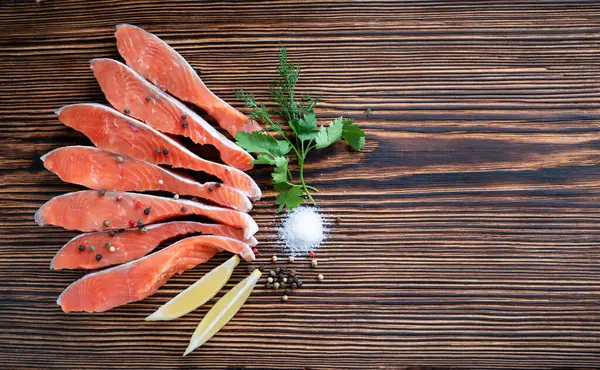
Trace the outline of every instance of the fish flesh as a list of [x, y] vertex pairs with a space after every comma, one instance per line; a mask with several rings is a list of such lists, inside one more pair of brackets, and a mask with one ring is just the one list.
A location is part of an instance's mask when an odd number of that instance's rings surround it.
[[196, 202], [136, 193], [120, 192], [109, 192], [86, 190], [57, 196], [45, 203], [35, 214], [35, 220], [40, 226], [49, 224], [62, 227], [69, 230], [77, 230], [86, 232], [125, 228], [145, 225], [188, 215], [201, 215], [220, 223], [239, 228], [244, 230], [244, 238], [248, 239], [258, 231], [258, 225], [248, 214], [229, 209], [211, 206]]
[[118, 191], [166, 191], [174, 193], [195, 196], [209, 200], [222, 206], [245, 212], [251, 211], [252, 205], [247, 196], [237, 189], [218, 183], [210, 182], [202, 184], [174, 173], [156, 165], [140, 160], [104, 151], [93, 147], [81, 146], [69, 146], [56, 149], [41, 157], [45, 168], [58, 175], [63, 181], [81, 185], [95, 190]]
[[172, 276], [183, 272], [209, 260], [213, 256], [221, 250], [226, 250], [246, 257], [249, 261], [253, 260], [254, 256], [250, 247], [241, 241], [221, 236], [196, 236], [181, 240], [155, 253], [127, 263], [89, 274], [74, 282], [63, 291], [57, 301], [64, 312], [82, 311], [91, 312], [102, 312], [132, 302], [142, 300], [156, 292]]
[[101, 59], [93, 59], [90, 63], [95, 76], [104, 94], [111, 105], [120, 112], [128, 111], [128, 115], [140, 120], [160, 131], [166, 133], [188, 137], [195, 143], [214, 146], [219, 152], [221, 158], [226, 164], [244, 171], [251, 169], [253, 157], [218, 131], [197, 114], [176, 99], [163, 92], [127, 66], [115, 60], [103, 58]]
[[207, 88], [195, 71], [181, 55], [158, 37], [136, 26], [125, 24], [119, 24], [115, 33], [118, 50], [128, 66], [161, 89], [181, 99], [196, 105], [201, 108], [218, 121], [219, 125], [225, 129], [235, 138], [237, 131], [253, 132], [261, 129], [259, 125], [218, 97]]
[[[127, 229], [120, 232], [106, 231], [80, 234], [65, 244], [57, 253], [50, 264], [50, 268], [55, 270], [68, 269], [98, 269], [131, 261], [142, 257], [153, 250], [166, 240], [182, 235], [196, 233], [218, 235], [240, 240], [252, 247], [257, 245], [257, 240], [253, 236], [245, 240], [242, 230], [225, 225], [200, 223], [191, 221], [174, 221], [166, 223], [147, 225], [147, 231], [143, 233], [138, 229]], [[103, 256], [99, 261], [95, 256], [98, 252]], [[93, 253], [89, 250], [92, 245], [97, 252]], [[112, 253], [110, 247], [115, 247]]]
[[85, 134], [93, 143], [96, 147], [111, 152], [132, 157], [156, 164], [165, 164], [175, 167], [201, 171], [215, 176], [226, 184], [243, 192], [251, 199], [259, 199], [261, 195], [260, 187], [245, 173], [232, 167], [205, 160], [196, 155], [174, 140], [145, 124], [104, 105], [92, 103], [69, 105], [61, 108], [56, 111], [61, 122], [70, 127]]

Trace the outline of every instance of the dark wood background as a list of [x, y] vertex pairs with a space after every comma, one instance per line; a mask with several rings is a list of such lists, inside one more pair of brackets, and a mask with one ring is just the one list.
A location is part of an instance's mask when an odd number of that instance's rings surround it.
[[[2, 1], [0, 10], [0, 360], [4, 368], [100, 369], [233, 368], [260, 369], [391, 369], [431, 367], [600, 368], [599, 266], [600, 216], [600, 4], [596, 1], [405, 1], [320, 1], [208, 2], [51, 0], [47, 1]], [[305, 260], [296, 264], [307, 285], [286, 303], [261, 285], [236, 317], [214, 339], [188, 357], [180, 357], [194, 329], [210, 304], [175, 322], [146, 323], [143, 318], [228, 256], [220, 255], [208, 264], [174, 278], [152, 298], [102, 314], [64, 314], [55, 303], [58, 294], [82, 272], [49, 271], [50, 258], [75, 233], [33, 224], [33, 213], [47, 199], [79, 187], [65, 184], [43, 169], [39, 156], [56, 147], [89, 141], [58, 122], [53, 109], [74, 102], [105, 102], [87, 63], [93, 57], [117, 57], [113, 25], [126, 22], [142, 26], [170, 43], [199, 70], [208, 87], [240, 108], [231, 91], [242, 86], [264, 98], [273, 75], [278, 45], [287, 45], [291, 58], [304, 67], [299, 88], [321, 98], [317, 113], [325, 120], [342, 114], [356, 119], [369, 135], [364, 153], [352, 154], [342, 144], [310, 158], [307, 176], [321, 191], [317, 198], [329, 218], [332, 236], [320, 253], [324, 283], [318, 284]], [[277, 252], [273, 192], [267, 191], [253, 214], [259, 224], [262, 259]], [[228, 288], [246, 275], [244, 264], [235, 273]], [[259, 169], [251, 173], [265, 186], [267, 174]]]

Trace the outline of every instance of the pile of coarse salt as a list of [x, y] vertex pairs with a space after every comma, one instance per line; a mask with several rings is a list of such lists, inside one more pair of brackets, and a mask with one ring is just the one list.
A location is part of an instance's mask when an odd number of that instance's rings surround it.
[[318, 248], [326, 238], [326, 229], [324, 225], [322, 215], [316, 211], [316, 207], [301, 206], [296, 208], [292, 212], [287, 211], [287, 216], [283, 221], [279, 231], [280, 240], [288, 250], [291, 256], [305, 254]]

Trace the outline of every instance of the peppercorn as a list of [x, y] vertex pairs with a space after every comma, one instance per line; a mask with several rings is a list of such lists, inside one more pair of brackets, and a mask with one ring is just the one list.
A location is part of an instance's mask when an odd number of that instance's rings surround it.
[[155, 148], [155, 152], [157, 153], [161, 153], [162, 149], [161, 151], [161, 148], [157, 148], [159, 147]]
[[279, 282], [275, 282], [273, 285], [275, 289], [279, 289], [280, 285], [280, 284]]
[[188, 123], [187, 121], [183, 121], [181, 124], [182, 128], [184, 128], [184, 129], [188, 127]]
[[254, 254], [259, 254], [259, 252], [258, 248], [254, 247], [252, 250]]
[[147, 230], [147, 226], [146, 228], [145, 226], [141, 228], [140, 231], [142, 233], [146, 233], [148, 229]]
[[296, 283], [298, 288], [302, 288], [303, 283], [301, 282], [303, 281], [299, 281]]
[[116, 198], [117, 201], [121, 201], [123, 198], [123, 196], [122, 195], [118, 195]]
[[111, 253], [116, 251], [116, 248], [113, 246], [112, 245], [109, 249], [109, 250]]
[[80, 245], [79, 247], [79, 251], [84, 251], [85, 250], [85, 246], [84, 245]]
[[116, 159], [116, 160], [118, 163], [122, 163], [124, 160], [125, 159], [121, 156], [117, 156]]
[[186, 114], [182, 114], [181, 117], [184, 121], [187, 117], [187, 115]]
[[317, 277], [317, 278], [319, 281], [323, 281], [324, 280], [324, 276], [321, 274], [320, 273]]
[[96, 254], [96, 257], [95, 257], [97, 261], [99, 261], [103, 258], [102, 257], [100, 254]]
[[130, 110], [128, 109], [124, 109], [124, 114], [129, 114], [130, 112]]
[[223, 185], [222, 184], [217, 182], [216, 184], [215, 182], [215, 187], [219, 188]]
[[177, 200], [181, 197], [177, 194], [176, 195], [175, 193], [173, 198], [176, 200]]
[[158, 179], [158, 183], [159, 185], [163, 185], [164, 183], [164, 182], [161, 178], [159, 181]]
[[104, 220], [103, 223], [104, 227], [109, 227], [110, 225], [110, 221], [108, 220]]
[[268, 289], [272, 289], [272, 284], [267, 282], [266, 284], [265, 282], [265, 287]]
[[102, 189], [98, 191], [98, 193], [100, 196], [104, 196], [106, 192], [104, 189]]
[[274, 277], [275, 275], [276, 277], [276, 274], [274, 270], [270, 270], [270, 275]]
[[128, 222], [130, 227], [134, 227], [135, 225], [135, 221], [133, 220], [129, 220]]
[[314, 269], [315, 268], [318, 266], [318, 263], [316, 259], [312, 259], [311, 261], [311, 265]]
[[93, 245], [92, 245], [88, 247], [89, 251], [94, 251], [95, 250], [95, 246]]
[[117, 233], [113, 230], [112, 230], [108, 232], [109, 236], [114, 237], [116, 234]]
[[275, 270], [275, 271], [278, 275], [281, 271], [281, 270], [278, 266]]
[[208, 188], [209, 192], [215, 191], [214, 190], [213, 186], [208, 186]]
[[267, 281], [270, 283], [273, 283], [274, 281], [273, 277], [268, 277]]
[[151, 207], [147, 207], [149, 208], [144, 209], [144, 211], [143, 211], [145, 215], [149, 215], [150, 211], [151, 211]]
[[298, 288], [298, 284], [295, 282], [293, 283], [292, 284], [292, 288], [295, 288], [293, 289]]
[[312, 251], [309, 253], [309, 257], [314, 258], [316, 257], [316, 252]]
[[144, 224], [143, 220], [140, 219], [136, 221], [138, 222], [136, 223], [138, 227], [142, 227]]
[[145, 97], [146, 102], [148, 102], [152, 99], [148, 96]]
[[296, 270], [290, 270], [289, 274], [293, 277], [296, 276]]
[[287, 295], [283, 295], [282, 297], [282, 301], [287, 301], [288, 300], [288, 296]]
[[265, 268], [263, 264], [260, 264], [258, 268], [259, 270], [259, 271], [263, 272]]
[[295, 261], [295, 260], [294, 256], [289, 256], [288, 259], [289, 263], [294, 263]]
[[292, 290], [288, 288], [286, 288], [284, 292], [285, 292], [286, 295], [290, 295], [292, 294]]
[[112, 245], [108, 242], [107, 242], [104, 244], [105, 248], [110, 248], [111, 246]]
[[162, 151], [163, 154], [166, 155], [170, 152], [169, 151], [167, 148], [164, 148]]
[[119, 232], [117, 233], [121, 233], [125, 232], [125, 229], [124, 228], [121, 228], [117, 230]]
[[272, 262], [275, 262], [273, 263], [277, 262], [278, 258], [276, 255], [273, 255], [271, 258]]
[[250, 273], [252, 273], [253, 269], [252, 266], [248, 266], [247, 268], [247, 272]]
[[282, 280], [283, 283], [287, 283], [288, 279], [284, 277]]
[[185, 212], [183, 213], [187, 212], [187, 208], [184, 206], [182, 207], [181, 208], [181, 212]]

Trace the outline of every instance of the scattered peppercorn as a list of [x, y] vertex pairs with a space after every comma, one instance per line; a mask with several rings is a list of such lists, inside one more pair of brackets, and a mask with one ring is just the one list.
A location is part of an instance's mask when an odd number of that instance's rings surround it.
[[159, 185], [163, 185], [164, 183], [164, 182], [161, 178], [159, 181], [158, 179], [158, 183]]
[[267, 282], [265, 285], [266, 288], [268, 289], [272, 289], [272, 284]]
[[219, 188], [223, 185], [221, 183], [217, 182], [216, 184], [215, 182], [215, 187], [218, 188]]
[[137, 219], [137, 226], [142, 227], [144, 224], [143, 220], [139, 219], [138, 221]]
[[275, 270], [276, 273], [279, 274], [281, 270], [278, 266]]
[[94, 251], [95, 250], [95, 246], [93, 245], [92, 245], [88, 247], [89, 251]]
[[103, 223], [104, 227], [109, 227], [110, 225], [110, 221], [108, 220], [104, 220]]
[[148, 228], [147, 230], [147, 226], [146, 228], [145, 226], [141, 228], [140, 231], [142, 233], [143, 233], [147, 232]]
[[152, 99], [148, 96], [145, 97], [146, 102], [148, 102]]
[[161, 148], [157, 148], [159, 147], [155, 148], [155, 152], [157, 153], [161, 153], [162, 149], [161, 151]]
[[106, 192], [106, 191], [102, 189], [98, 191], [98, 193], [100, 196], [104, 196]]
[[283, 295], [282, 297], [282, 301], [287, 301], [288, 300], [288, 296], [287, 295]]
[[292, 294], [292, 290], [290, 288], [286, 288], [285, 290], [285, 294], [287, 295], [291, 295]]
[[125, 232], [125, 229], [123, 228], [119, 229], [118, 228], [118, 233], [122, 233]]
[[130, 112], [130, 110], [128, 109], [124, 109], [124, 114], [129, 114]]
[[145, 208], [143, 212], [144, 212], [145, 215], [149, 215], [151, 210], [151, 207], [147, 207], [149, 208]]
[[85, 246], [84, 245], [80, 245], [79, 247], [79, 251], [84, 251], [85, 250]]
[[263, 272], [265, 268], [263, 264], [260, 264], [258, 268], [259, 270], [259, 271]]
[[284, 277], [282, 280], [283, 283], [287, 283], [288, 279]]
[[96, 254], [96, 257], [95, 257], [97, 261], [99, 261], [103, 258], [102, 257], [100, 254]]
[[318, 266], [318, 263], [316, 259], [312, 259], [311, 261], [311, 265], [314, 269], [315, 268]]
[[113, 230], [112, 230], [108, 232], [109, 236], [114, 237], [116, 234], [117, 233]]
[[316, 257], [316, 252], [312, 251], [309, 253], [309, 257], [314, 258]]
[[270, 270], [270, 276], [274, 276], [272, 277], [276, 276], [276, 274], [274, 270]]
[[254, 254], [259, 254], [259, 252], [258, 248], [254, 247], [252, 250]]
[[295, 260], [294, 256], [290, 256], [289, 255], [288, 260], [290, 263], [294, 263], [295, 261]]
[[279, 282], [275, 282], [273, 285], [275, 289], [279, 289], [280, 285], [280, 284]]
[[104, 244], [105, 248], [110, 248], [111, 246], [112, 245], [108, 242], [107, 242]]
[[177, 194], [176, 195], [175, 193], [173, 198], [176, 200], [177, 200], [181, 197]]
[[118, 195], [116, 198], [117, 201], [121, 201], [123, 198], [123, 196], [122, 195]]
[[109, 250], [111, 253], [116, 251], [116, 248], [113, 246], [112, 245], [109, 249]]
[[270, 283], [273, 283], [274, 281], [273, 277], [268, 277], [267, 281]]
[[184, 121], [187, 117], [187, 115], [186, 114], [182, 114], [181, 117]]
[[185, 212], [183, 213], [187, 212], [187, 208], [184, 206], [182, 207], [181, 208], [181, 212]]
[[292, 284], [292, 288], [295, 288], [293, 289], [298, 288], [298, 284], [295, 282], [293, 283]]
[[296, 275], [296, 270], [290, 270], [290, 276], [295, 277]]
[[252, 266], [248, 266], [247, 268], [247, 272], [250, 273], [252, 273], [253, 269], [253, 267]]
[[167, 148], [164, 148], [162, 151], [163, 154], [166, 155], [170, 152], [169, 151]]
[[301, 288], [303, 284], [302, 281], [299, 281], [296, 283], [298, 288]]
[[319, 281], [323, 281], [324, 280], [324, 276], [321, 274], [320, 273], [317, 277], [317, 278]]
[[278, 258], [276, 255], [273, 255], [271, 258], [272, 262], [277, 262]]
[[214, 190], [213, 186], [209, 186], [208, 188], [209, 192], [215, 191]]
[[118, 163], [122, 163], [124, 160], [125, 159], [121, 156], [117, 156], [116, 159], [116, 160]]
[[135, 221], [133, 220], [129, 220], [129, 222], [128, 222], [130, 227], [134, 227], [135, 225]]
[[182, 128], [184, 128], [184, 129], [188, 127], [188, 123], [187, 121], [183, 121], [181, 124]]

